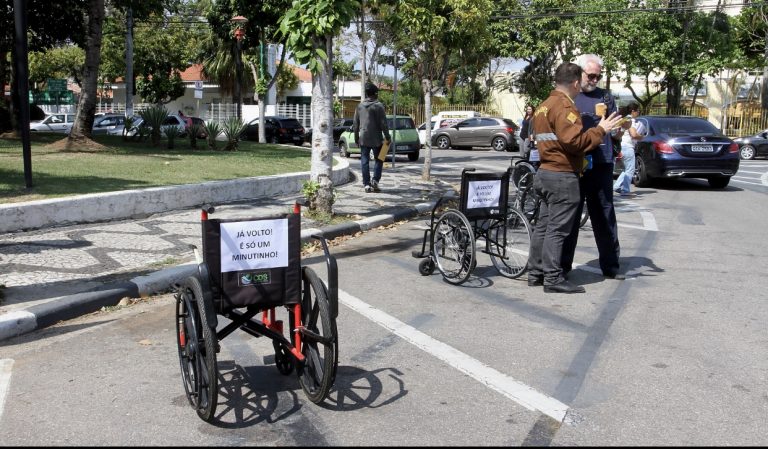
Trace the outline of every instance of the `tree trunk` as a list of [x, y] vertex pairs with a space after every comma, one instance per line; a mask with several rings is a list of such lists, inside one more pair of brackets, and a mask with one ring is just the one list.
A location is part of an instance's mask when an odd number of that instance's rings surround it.
[[[763, 73], [761, 91], [761, 107], [764, 109], [768, 109], [768, 65], [763, 67]], [[765, 35], [764, 54], [765, 61], [768, 61], [768, 30]]]
[[315, 40], [315, 47], [323, 49], [328, 56], [326, 60], [320, 60], [322, 68], [312, 79], [312, 101], [311, 106], [313, 119], [312, 146], [312, 156], [310, 181], [319, 183], [319, 188], [309, 207], [311, 211], [331, 215], [333, 202], [333, 184], [331, 178], [332, 169], [333, 129], [333, 110], [332, 106], [333, 96], [332, 81], [333, 75], [332, 71], [333, 57], [332, 38], [329, 34]]
[[422, 179], [426, 181], [430, 180], [431, 174], [431, 158], [432, 154], [431, 149], [431, 119], [432, 115], [431, 110], [432, 81], [428, 77], [423, 79], [422, 80], [422, 89], [424, 97], [426, 128], [426, 138], [425, 140], [426, 150], [424, 158], [424, 163], [422, 173]]
[[97, 88], [97, 80], [99, 69], [102, 38], [102, 30], [105, 12], [105, 0], [89, 0], [89, 4], [85, 63], [82, 89], [75, 121], [69, 137], [70, 140], [80, 140], [91, 136], [96, 106]]

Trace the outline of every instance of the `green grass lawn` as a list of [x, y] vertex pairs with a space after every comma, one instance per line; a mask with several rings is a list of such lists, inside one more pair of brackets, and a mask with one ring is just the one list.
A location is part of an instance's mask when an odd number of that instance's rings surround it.
[[224, 152], [220, 150], [225, 142], [217, 142], [219, 151], [209, 150], [205, 141], [197, 140], [197, 149], [192, 149], [188, 139], [176, 138], [174, 149], [168, 149], [166, 139], [156, 148], [148, 142], [126, 142], [119, 136], [98, 136], [93, 140], [105, 146], [103, 150], [73, 149], [64, 151], [48, 146], [66, 137], [61, 134], [37, 134], [32, 136], [31, 155], [32, 188], [26, 190], [22, 146], [20, 139], [0, 139], [0, 204], [93, 193], [193, 183], [306, 171], [310, 171], [311, 155], [308, 148], [263, 144], [241, 140], [238, 152]]

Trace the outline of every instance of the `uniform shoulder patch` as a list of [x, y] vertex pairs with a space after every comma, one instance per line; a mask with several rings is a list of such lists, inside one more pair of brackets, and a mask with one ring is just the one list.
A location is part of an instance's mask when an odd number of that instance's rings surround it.
[[573, 124], [578, 119], [578, 115], [573, 112], [569, 112], [566, 118], [569, 121]]
[[535, 116], [537, 116], [541, 114], [547, 115], [548, 111], [548, 107], [546, 106], [540, 106], [535, 112]]

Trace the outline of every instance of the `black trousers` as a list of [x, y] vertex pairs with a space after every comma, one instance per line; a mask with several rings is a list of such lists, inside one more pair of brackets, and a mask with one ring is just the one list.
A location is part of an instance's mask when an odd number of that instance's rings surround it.
[[[613, 163], [597, 163], [580, 178], [581, 201], [579, 205], [577, 217], [581, 216], [585, 197], [592, 228], [599, 255], [599, 264], [604, 275], [613, 275], [618, 273], [620, 249], [615, 211], [613, 200]], [[571, 231], [564, 241], [561, 263], [564, 274], [572, 269], [573, 261], [579, 233], [579, 220], [576, 220]]]

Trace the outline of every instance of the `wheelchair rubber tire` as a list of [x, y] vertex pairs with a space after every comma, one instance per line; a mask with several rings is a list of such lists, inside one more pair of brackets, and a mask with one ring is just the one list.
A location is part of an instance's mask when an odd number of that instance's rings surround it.
[[196, 393], [196, 410], [199, 417], [208, 422], [212, 421], [216, 410], [218, 398], [218, 371], [216, 354], [217, 342], [216, 331], [208, 326], [208, 314], [200, 281], [195, 276], [190, 276], [185, 283], [185, 290], [191, 293], [195, 300], [199, 320], [196, 324], [199, 331], [197, 348], [198, 352], [198, 375]]
[[432, 253], [431, 257], [446, 282], [456, 285], [464, 283], [469, 277], [476, 264], [475, 245], [475, 237], [471, 225], [465, 215], [456, 209], [448, 209], [435, 222], [431, 243]]
[[426, 258], [419, 263], [419, 273], [423, 276], [428, 276], [434, 274], [435, 266], [434, 261], [430, 258]]
[[492, 228], [486, 241], [488, 252], [493, 265], [502, 276], [513, 279], [521, 276], [526, 270], [530, 249], [532, 233], [531, 226], [524, 214], [516, 209], [509, 209], [506, 223], [500, 223]]
[[302, 343], [301, 352], [305, 358], [304, 362], [298, 364], [297, 371], [299, 382], [307, 397], [312, 402], [318, 404], [325, 400], [334, 382], [338, 363], [338, 338], [335, 319], [331, 315], [327, 291], [323, 283], [310, 267], [302, 267], [302, 326], [306, 329], [307, 333], [302, 333]]

